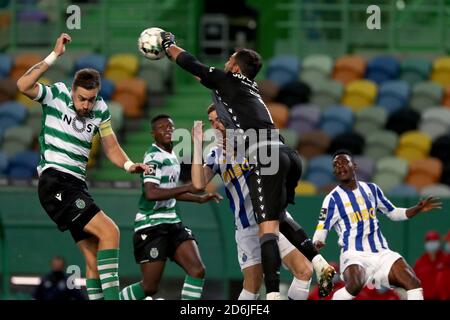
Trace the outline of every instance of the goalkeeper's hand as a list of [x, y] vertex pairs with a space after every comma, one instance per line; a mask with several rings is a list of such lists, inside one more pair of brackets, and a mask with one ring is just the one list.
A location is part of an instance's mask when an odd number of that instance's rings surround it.
[[175, 41], [175, 36], [170, 32], [169, 32], [164, 31], [160, 33], [161, 37], [161, 45], [167, 53], [167, 49], [171, 46], [176, 44]]

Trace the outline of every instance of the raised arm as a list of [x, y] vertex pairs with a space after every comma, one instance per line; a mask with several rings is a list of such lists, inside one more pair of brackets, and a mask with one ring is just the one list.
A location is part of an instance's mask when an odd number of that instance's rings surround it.
[[130, 160], [124, 151], [121, 147], [118, 142], [115, 134], [112, 130], [111, 126], [110, 121], [108, 121], [100, 127], [100, 132], [102, 144], [105, 153], [109, 160], [119, 168], [124, 168], [127, 172], [132, 173], [137, 173], [146, 172], [148, 173], [150, 169], [147, 165], [140, 163], [135, 163]]
[[34, 99], [38, 96], [39, 92], [38, 80], [49, 68], [56, 60], [60, 56], [65, 52], [65, 45], [71, 41], [71, 37], [67, 33], [62, 33], [58, 38], [55, 45], [54, 50], [42, 61], [38, 63], [32, 67], [22, 76], [21, 76], [17, 82], [17, 86], [20, 92], [21, 92], [29, 98]]

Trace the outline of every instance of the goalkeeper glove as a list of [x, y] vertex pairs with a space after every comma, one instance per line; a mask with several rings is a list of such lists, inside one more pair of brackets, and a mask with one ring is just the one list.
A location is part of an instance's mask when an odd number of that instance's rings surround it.
[[175, 37], [171, 32], [167, 32], [163, 31], [165, 32], [161, 32], [161, 44], [165, 51], [172, 45], [175, 45]]

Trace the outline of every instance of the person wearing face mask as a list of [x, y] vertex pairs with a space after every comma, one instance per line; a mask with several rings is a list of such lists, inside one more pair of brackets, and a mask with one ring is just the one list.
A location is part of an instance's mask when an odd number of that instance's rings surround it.
[[444, 243], [443, 250], [444, 248], [443, 262], [441, 267], [440, 267], [436, 276], [436, 286], [438, 293], [438, 299], [443, 300], [450, 300], [450, 229], [443, 239]]
[[51, 261], [51, 272], [45, 276], [41, 278], [41, 282], [36, 289], [33, 294], [33, 299], [38, 300], [57, 300], [61, 301], [66, 300], [86, 300], [82, 293], [80, 289], [74, 288], [70, 289], [67, 284], [68, 284], [68, 277], [65, 271], [65, 260], [59, 256], [54, 256]]
[[441, 266], [443, 262], [444, 255], [441, 249], [440, 236], [438, 232], [434, 231], [428, 231], [425, 236], [425, 251], [419, 258], [416, 262], [414, 269], [417, 276], [420, 280], [422, 284], [424, 295], [424, 300], [434, 300], [438, 299], [438, 293], [436, 284], [436, 275], [438, 270]]

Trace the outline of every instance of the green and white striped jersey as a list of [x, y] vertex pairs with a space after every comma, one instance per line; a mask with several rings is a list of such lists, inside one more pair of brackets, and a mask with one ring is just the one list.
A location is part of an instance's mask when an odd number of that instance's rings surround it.
[[86, 167], [94, 136], [98, 131], [100, 126], [110, 120], [110, 114], [107, 106], [101, 97], [97, 97], [95, 104], [91, 113], [88, 117], [81, 117], [76, 114], [74, 105], [71, 97], [71, 93], [63, 82], [59, 82], [50, 86], [46, 86], [39, 83], [39, 92], [35, 100], [42, 104], [43, 112], [42, 125], [39, 137], [40, 153], [41, 159], [37, 168], [39, 175], [46, 169], [51, 167], [57, 170], [71, 174], [84, 181], [86, 177]]
[[145, 154], [144, 159], [144, 163], [150, 166], [150, 174], [141, 174], [142, 182], [142, 192], [139, 203], [139, 211], [136, 215], [134, 227], [136, 231], [149, 227], [165, 223], [177, 223], [181, 221], [176, 211], [176, 198], [159, 201], [151, 201], [146, 199], [144, 184], [149, 182], [157, 185], [161, 188], [172, 188], [176, 187], [179, 179], [180, 171], [180, 167], [176, 154], [167, 152], [156, 145], [152, 144]]

